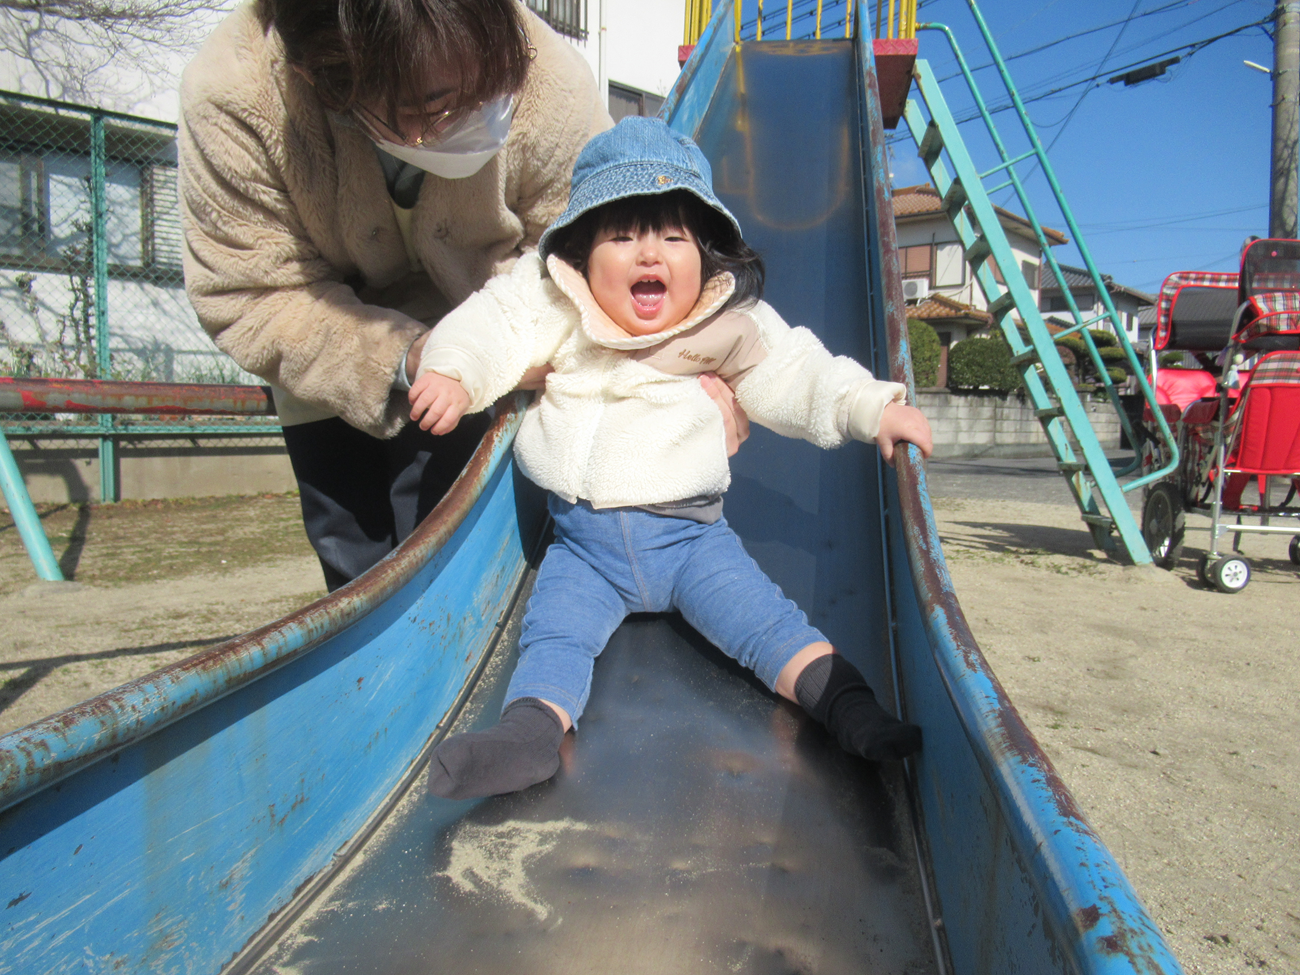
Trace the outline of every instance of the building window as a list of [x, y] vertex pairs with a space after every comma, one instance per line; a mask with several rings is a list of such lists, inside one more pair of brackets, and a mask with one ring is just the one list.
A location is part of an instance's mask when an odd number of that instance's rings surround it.
[[579, 40], [585, 40], [588, 36], [585, 0], [526, 0], [527, 6], [541, 17], [540, 18], [560, 34]]
[[932, 245], [926, 244], [899, 248], [902, 277], [929, 277], [932, 269]]
[[615, 123], [628, 116], [656, 116], [665, 99], [658, 95], [628, 86], [610, 82], [608, 86], [609, 90], [609, 112]]
[[1038, 265], [1030, 260], [1025, 260], [1021, 262], [1021, 270], [1026, 283], [1031, 288], [1037, 288], [1038, 272]]
[[934, 286], [939, 287], [962, 286], [965, 282], [965, 262], [962, 244], [953, 242], [935, 245]]
[[[25, 150], [0, 150], [0, 264], [26, 269], [55, 271], [92, 264], [93, 211], [90, 158], [86, 154], [33, 147]], [[179, 277], [181, 248], [175, 166], [109, 159], [105, 166], [104, 202], [105, 208], [104, 232], [110, 273], [137, 273], [144, 268]]]

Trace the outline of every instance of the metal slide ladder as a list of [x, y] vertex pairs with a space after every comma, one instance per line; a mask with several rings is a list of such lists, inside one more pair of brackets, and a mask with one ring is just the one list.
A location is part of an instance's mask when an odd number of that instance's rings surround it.
[[[1177, 449], [1100, 274], [1084, 242], [1031, 121], [974, 0], [967, 0], [1032, 148], [1022, 154], [1011, 156], [950, 29], [940, 24], [920, 24], [916, 29], [942, 32], [947, 37], [1001, 162], [983, 173], [976, 168], [928, 61], [917, 59], [914, 75], [928, 121], [915, 100], [908, 99], [904, 118], [962, 244], [966, 259], [985, 295], [995, 325], [1001, 329], [1060, 469], [1097, 544], [1107, 550], [1116, 548], [1116, 533], [1134, 564], [1150, 564], [1152, 558], [1137, 521], [1123, 496], [1177, 468]], [[1055, 339], [1077, 333], [1086, 345], [1131, 445], [1139, 444], [1089, 329], [1109, 321], [1157, 421], [1170, 462], [1166, 467], [1121, 485], [1118, 478], [1139, 468], [1138, 450], [1130, 462], [1113, 465], [1101, 446], [1071, 378], [1055, 347]], [[1039, 242], [1043, 258], [1060, 283], [1074, 325], [1051, 335], [999, 221], [990, 194], [1013, 187]], [[1040, 165], [1106, 311], [1089, 319], [1081, 313], [1047, 241], [1016, 167], [1022, 164]], [[1004, 282], [996, 279], [988, 258], [995, 262]], [[1011, 314], [1019, 315], [1029, 341]], [[946, 155], [955, 172], [950, 173], [942, 157]]]

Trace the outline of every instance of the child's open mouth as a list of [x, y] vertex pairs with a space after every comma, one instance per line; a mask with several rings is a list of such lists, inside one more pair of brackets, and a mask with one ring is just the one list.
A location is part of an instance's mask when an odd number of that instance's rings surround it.
[[667, 287], [662, 281], [654, 280], [642, 280], [631, 286], [631, 293], [638, 315], [646, 317], [653, 317], [662, 306], [667, 292]]

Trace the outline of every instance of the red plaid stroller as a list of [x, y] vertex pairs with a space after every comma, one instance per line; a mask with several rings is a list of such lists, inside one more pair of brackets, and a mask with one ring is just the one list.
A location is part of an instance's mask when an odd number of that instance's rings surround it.
[[[1144, 490], [1142, 530], [1156, 563], [1169, 569], [1176, 562], [1184, 540], [1186, 510], [1207, 511], [1211, 516], [1209, 551], [1200, 557], [1197, 572], [1204, 584], [1230, 594], [1243, 590], [1250, 580], [1250, 562], [1239, 554], [1242, 533], [1291, 533], [1290, 561], [1300, 565], [1300, 527], [1272, 522], [1300, 517], [1300, 504], [1295, 504], [1300, 481], [1300, 240], [1256, 240], [1244, 251], [1240, 274], [1177, 272], [1165, 280], [1158, 305], [1154, 350], [1195, 352], [1204, 369], [1154, 370], [1153, 382], [1162, 413], [1175, 429], [1181, 458], [1177, 472]], [[1163, 466], [1159, 441], [1152, 435], [1143, 447], [1143, 472]], [[1233, 554], [1220, 554], [1219, 541], [1226, 534], [1235, 535]], [[1224, 515], [1236, 515], [1236, 524], [1224, 525]], [[1257, 518], [1258, 524], [1242, 524], [1243, 515]], [[1219, 353], [1213, 364], [1207, 353]], [[1278, 504], [1274, 496], [1286, 492]]]

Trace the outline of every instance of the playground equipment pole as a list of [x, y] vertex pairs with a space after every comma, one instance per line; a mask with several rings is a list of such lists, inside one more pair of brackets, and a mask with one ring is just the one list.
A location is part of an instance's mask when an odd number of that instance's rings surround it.
[[1278, 0], [1275, 12], [1274, 37], [1272, 151], [1269, 237], [1274, 238], [1293, 239], [1297, 238], [1297, 141], [1300, 136], [1300, 0]]
[[8, 504], [10, 513], [40, 579], [55, 582], [64, 581], [64, 577], [42, 528], [39, 517], [32, 504], [16, 462], [5, 438], [0, 433], [0, 493]]

